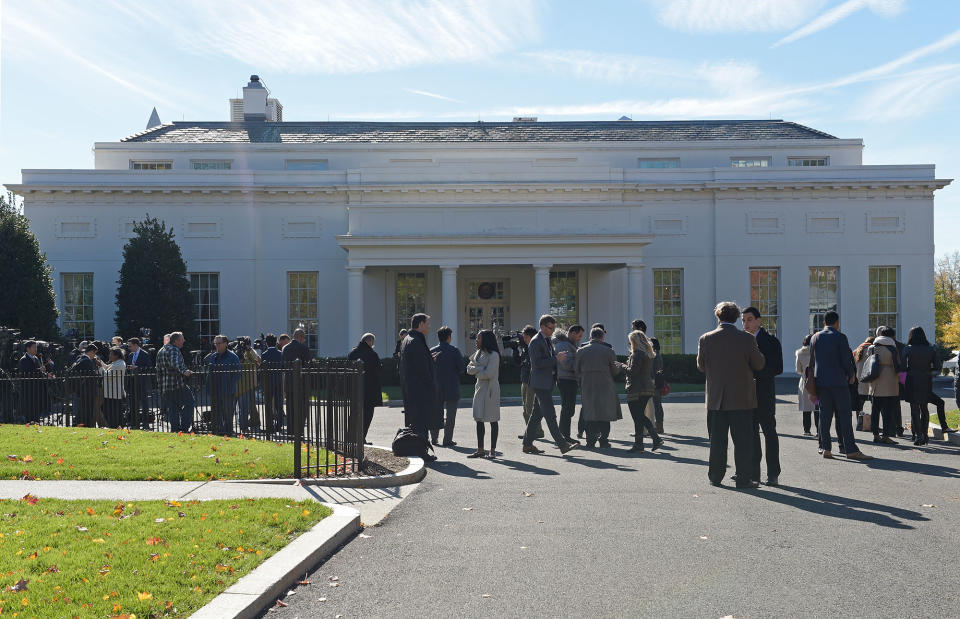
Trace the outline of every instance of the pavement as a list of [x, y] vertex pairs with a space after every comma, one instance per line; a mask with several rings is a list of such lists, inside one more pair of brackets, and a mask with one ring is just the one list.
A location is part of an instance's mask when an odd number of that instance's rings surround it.
[[[469, 409], [461, 410], [454, 449], [442, 449], [423, 482], [377, 526], [367, 528], [308, 576], [311, 582], [264, 615], [275, 619], [327, 617], [552, 617], [585, 616], [770, 617], [818, 615], [873, 617], [960, 617], [960, 592], [956, 572], [960, 514], [960, 447], [931, 440], [928, 447], [874, 445], [866, 433], [857, 433], [863, 451], [878, 458], [868, 463], [819, 458], [815, 439], [803, 435], [794, 387], [787, 380], [778, 407], [783, 485], [739, 492], [727, 478], [720, 489], [707, 482], [708, 445], [702, 395], [669, 399], [665, 404], [666, 445], [661, 453], [630, 454], [632, 422], [625, 420], [613, 424], [611, 451], [577, 450], [564, 459], [552, 445], [540, 441], [544, 456], [523, 455], [517, 435], [522, 429], [520, 407], [503, 407], [497, 461], [466, 459], [475, 447], [475, 432]], [[387, 445], [402, 420], [398, 409], [380, 408], [370, 429], [373, 442]]]

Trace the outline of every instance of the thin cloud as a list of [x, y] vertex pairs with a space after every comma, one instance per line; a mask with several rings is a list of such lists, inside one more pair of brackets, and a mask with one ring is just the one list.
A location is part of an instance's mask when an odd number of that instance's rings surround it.
[[771, 47], [776, 47], [793, 42], [830, 27], [862, 9], [869, 9], [875, 13], [889, 17], [897, 16], [904, 8], [904, 0], [848, 0], [842, 4], [827, 11], [802, 27], [773, 44]]
[[754, 0], [747, 2], [740, 0], [659, 0], [654, 3], [659, 6], [658, 19], [663, 25], [674, 30], [693, 32], [767, 32], [787, 30], [798, 26], [815, 14], [824, 5], [824, 0]]
[[414, 94], [418, 95], [432, 98], [440, 100], [458, 103], [465, 103], [461, 100], [443, 95], [426, 91], [419, 90], [407, 88], [403, 88], [404, 91]]

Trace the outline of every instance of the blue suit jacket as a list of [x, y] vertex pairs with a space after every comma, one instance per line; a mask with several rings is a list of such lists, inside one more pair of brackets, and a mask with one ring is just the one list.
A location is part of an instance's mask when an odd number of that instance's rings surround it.
[[439, 351], [439, 354], [434, 362], [436, 370], [436, 377], [442, 400], [446, 402], [460, 399], [460, 376], [466, 372], [467, 363], [459, 349], [447, 342], [443, 342], [431, 349], [431, 353]]
[[815, 334], [811, 340], [811, 348], [813, 352], [811, 359], [811, 364], [818, 388], [836, 388], [849, 386], [849, 379], [856, 376], [856, 368], [847, 338], [843, 333], [831, 327], [827, 327]]
[[528, 357], [530, 361], [530, 376], [529, 383], [530, 387], [536, 390], [552, 390], [556, 383], [557, 358], [551, 342], [539, 332], [532, 338], [528, 348]]

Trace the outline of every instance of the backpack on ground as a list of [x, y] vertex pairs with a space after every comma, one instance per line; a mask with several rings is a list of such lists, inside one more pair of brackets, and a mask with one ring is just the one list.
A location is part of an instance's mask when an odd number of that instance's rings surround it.
[[392, 444], [392, 450], [394, 455], [400, 457], [417, 457], [427, 460], [431, 459], [430, 454], [434, 450], [427, 440], [417, 434], [409, 427], [398, 429], [398, 431]]

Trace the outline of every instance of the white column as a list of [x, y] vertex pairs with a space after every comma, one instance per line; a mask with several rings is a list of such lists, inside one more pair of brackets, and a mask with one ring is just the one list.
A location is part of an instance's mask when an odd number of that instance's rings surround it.
[[533, 264], [534, 274], [534, 315], [532, 324], [536, 325], [541, 315], [547, 314], [549, 310], [550, 292], [549, 276], [552, 264]]
[[347, 351], [356, 346], [364, 332], [363, 317], [364, 311], [363, 302], [364, 266], [347, 266], [348, 288], [347, 310], [348, 314], [347, 319]]
[[460, 335], [458, 324], [459, 312], [458, 314], [457, 275], [458, 265], [441, 265], [442, 295], [442, 322], [452, 330], [451, 344], [456, 346]]
[[630, 264], [626, 265], [627, 273], [628, 303], [628, 310], [627, 323], [631, 322], [636, 319], [640, 318], [645, 320], [648, 324], [648, 328], [652, 329], [653, 325], [652, 321], [643, 316], [643, 304], [644, 266], [640, 264]]

